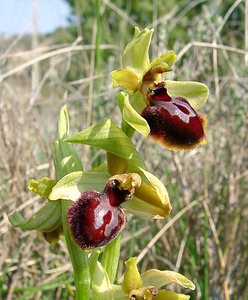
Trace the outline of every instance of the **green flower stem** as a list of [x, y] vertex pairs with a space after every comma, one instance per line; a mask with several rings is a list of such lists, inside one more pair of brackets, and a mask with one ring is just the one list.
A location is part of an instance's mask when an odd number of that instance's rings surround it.
[[74, 272], [75, 285], [76, 289], [76, 300], [90, 300], [90, 273], [87, 253], [79, 248], [74, 242], [71, 238], [70, 232], [68, 226], [66, 215], [67, 208], [70, 206], [71, 202], [67, 200], [61, 200], [62, 212], [62, 221], [65, 238], [68, 250], [72, 264]]

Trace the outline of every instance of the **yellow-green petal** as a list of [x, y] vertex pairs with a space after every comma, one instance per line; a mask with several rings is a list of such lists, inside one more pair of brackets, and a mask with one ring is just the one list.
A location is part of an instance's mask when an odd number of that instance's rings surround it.
[[177, 97], [180, 96], [186, 99], [195, 110], [197, 110], [205, 105], [206, 102], [209, 94], [209, 91], [206, 85], [203, 84], [198, 82], [182, 81], [174, 81], [166, 80], [166, 84], [168, 93], [171, 96]]
[[131, 257], [125, 262], [126, 268], [126, 270], [124, 274], [124, 279], [122, 285], [123, 292], [128, 294], [131, 290], [138, 289], [142, 286], [142, 282], [140, 274], [138, 270], [136, 261], [136, 257]]
[[112, 83], [113, 87], [121, 87], [125, 90], [130, 94], [133, 94], [137, 87], [139, 83], [139, 78], [137, 74], [133, 71], [130, 69], [122, 69], [118, 70], [115, 70], [111, 72], [112, 78]]
[[193, 290], [195, 289], [195, 286], [193, 282], [188, 279], [184, 276], [176, 272], [172, 271], [161, 271], [156, 269], [152, 269], [145, 272], [141, 275], [143, 283], [144, 286], [149, 285], [153, 285], [159, 288], [165, 285], [172, 283], [176, 283], [186, 288]]
[[173, 292], [165, 290], [160, 290], [157, 295], [155, 299], [154, 297], [154, 300], [186, 300], [190, 299], [190, 296], [182, 294], [180, 294]]
[[177, 57], [174, 51], [169, 51], [162, 54], [162, 55], [157, 58], [149, 65], [149, 69], [150, 69], [161, 63], [166, 63], [168, 66], [168, 70], [166, 71], [169, 71], [173, 65], [176, 60]]

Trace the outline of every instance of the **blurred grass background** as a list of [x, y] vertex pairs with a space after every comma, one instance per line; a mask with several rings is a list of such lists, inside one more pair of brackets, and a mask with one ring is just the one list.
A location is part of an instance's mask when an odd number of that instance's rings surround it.
[[[109, 116], [116, 122], [121, 121], [116, 102], [117, 91], [112, 89], [110, 71], [119, 67], [122, 50], [133, 34], [134, 26], [155, 28], [151, 52], [152, 59], [167, 50], [174, 50], [179, 56], [172, 75], [172, 79], [201, 81], [210, 88], [210, 97], [203, 111], [208, 117], [208, 144], [189, 152], [169, 152], [148, 139], [144, 140], [139, 134], [132, 138], [147, 163], [148, 170], [160, 178], [167, 187], [173, 207], [173, 212], [167, 220], [153, 222], [139, 219], [129, 216], [128, 226], [124, 231], [121, 258], [118, 274], [119, 279], [124, 270], [123, 262], [130, 256], [138, 256], [140, 271], [152, 268], [176, 270], [192, 279], [197, 287], [190, 299], [248, 299], [248, 160], [247, 156], [248, 140], [248, 1], [214, 0], [187, 0], [149, 1], [67, 0], [71, 8], [70, 26], [45, 35], [39, 35], [33, 23], [33, 34], [1, 38], [0, 61], [0, 207], [0, 299], [71, 299], [73, 282], [69, 260], [63, 240], [54, 245], [47, 244], [38, 232], [25, 232], [11, 227], [7, 215], [15, 210], [22, 211], [25, 216], [29, 216], [41, 206], [44, 201], [27, 190], [27, 183], [30, 178], [40, 178], [44, 176], [54, 176], [49, 145], [56, 137], [56, 124], [59, 111], [63, 104], [67, 104], [71, 123], [71, 132], [75, 133], [105, 116]], [[104, 152], [80, 146], [79, 150], [86, 170], [104, 160]]]

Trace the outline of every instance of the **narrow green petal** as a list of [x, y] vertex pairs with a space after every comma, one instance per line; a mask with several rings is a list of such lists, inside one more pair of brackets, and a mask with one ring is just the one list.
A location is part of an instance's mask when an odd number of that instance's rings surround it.
[[129, 95], [127, 93], [121, 92], [118, 96], [118, 100], [120, 104], [119, 104], [122, 108], [123, 119], [133, 128], [145, 137], [149, 136], [150, 130], [149, 126], [146, 120], [134, 109], [130, 103], [129, 99]]
[[124, 68], [129, 67], [133, 68], [136, 72], [141, 74], [146, 70], [149, 65], [149, 49], [151, 41], [151, 38], [154, 30], [145, 29], [140, 32], [136, 30], [135, 35], [133, 39], [126, 47], [123, 54], [122, 63]]
[[190, 296], [182, 294], [180, 294], [173, 292], [165, 290], [160, 290], [154, 299], [159, 300], [186, 300], [190, 299]]
[[106, 271], [103, 267], [100, 262], [96, 262], [91, 282], [92, 291], [93, 293], [92, 298], [96, 300], [114, 300], [113, 293], [112, 285], [111, 284]]
[[125, 262], [126, 268], [126, 270], [124, 274], [124, 279], [122, 284], [122, 288], [124, 292], [125, 293], [129, 293], [131, 290], [138, 289], [142, 286], [142, 282], [140, 274], [138, 270], [136, 261], [136, 257], [131, 257]]
[[50, 194], [53, 187], [56, 183], [53, 179], [45, 177], [39, 180], [31, 179], [28, 184], [28, 188], [33, 192], [39, 195], [43, 198], [49, 199], [48, 198], [49, 194]]
[[100, 192], [102, 191], [109, 177], [109, 173], [97, 172], [85, 172], [79, 171], [77, 172], [73, 172], [65, 176], [60, 180], [57, 183], [53, 188], [51, 193], [49, 196], [49, 200], [54, 200], [63, 199], [75, 201], [80, 197], [83, 192], [87, 190], [92, 189], [96, 190]]
[[50, 232], [57, 228], [60, 223], [61, 213], [60, 205], [59, 201], [50, 201], [31, 217], [28, 219], [23, 218], [22, 215], [17, 212], [15, 212], [9, 216], [9, 219], [13, 227], [19, 227], [25, 230], [37, 230], [43, 232]]
[[67, 106], [63, 106], [60, 112], [58, 123], [58, 133], [59, 139], [63, 139], [67, 137], [69, 134], [69, 118], [68, 113], [66, 107]]
[[167, 52], [166, 52], [157, 58], [149, 65], [149, 69], [153, 68], [154, 67], [159, 64], [164, 63], [166, 63], [168, 66], [168, 70], [166, 71], [169, 71], [172, 67], [174, 63], [175, 62], [177, 57], [174, 51], [169, 51]]
[[121, 87], [125, 90], [130, 94], [134, 93], [139, 83], [139, 78], [137, 74], [133, 71], [130, 69], [119, 69], [121, 70], [116, 70], [111, 72], [112, 78], [112, 83], [113, 87]]
[[143, 166], [144, 169], [144, 163], [131, 141], [120, 128], [119, 128], [109, 119], [105, 118], [104, 120], [94, 125], [65, 140], [68, 142], [91, 145], [104, 150], [122, 158], [128, 160], [128, 165], [131, 172], [135, 172], [139, 166]]
[[188, 279], [184, 276], [176, 272], [172, 271], [162, 271], [154, 269], [152, 269], [145, 272], [141, 275], [143, 283], [144, 286], [149, 285], [153, 285], [159, 288], [165, 285], [172, 283], [176, 283], [186, 288], [193, 290], [195, 289], [195, 286], [193, 282]]
[[206, 102], [209, 94], [209, 91], [206, 85], [203, 84], [198, 82], [182, 81], [174, 81], [166, 80], [166, 84], [168, 93], [171, 96], [180, 96], [186, 99], [195, 110], [197, 110], [205, 105]]

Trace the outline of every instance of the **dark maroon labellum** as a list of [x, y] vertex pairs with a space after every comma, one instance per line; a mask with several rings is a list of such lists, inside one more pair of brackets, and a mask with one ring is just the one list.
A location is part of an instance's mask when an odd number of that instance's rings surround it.
[[181, 97], [171, 97], [167, 94], [167, 90], [164, 86], [160, 86], [149, 92], [148, 98], [151, 105], [143, 109], [142, 115], [149, 124], [151, 137], [167, 147], [167, 148], [175, 150], [186, 149], [192, 149], [205, 139], [204, 126], [204, 120], [202, 116], [196, 113], [187, 100]]
[[124, 227], [126, 223], [125, 212], [118, 206], [124, 201], [128, 200], [129, 194], [127, 190], [121, 190], [118, 188], [119, 182], [116, 180], [109, 180], [102, 194], [94, 190], [90, 190], [83, 193], [79, 199], [68, 209], [67, 214], [68, 223], [73, 237], [76, 243], [83, 249], [87, 250], [105, 245], [117, 236]]

